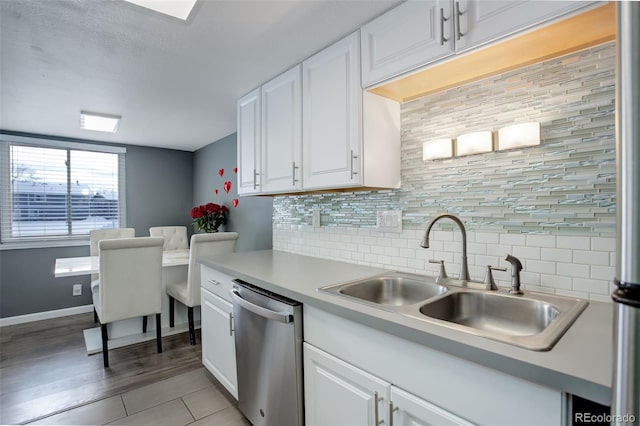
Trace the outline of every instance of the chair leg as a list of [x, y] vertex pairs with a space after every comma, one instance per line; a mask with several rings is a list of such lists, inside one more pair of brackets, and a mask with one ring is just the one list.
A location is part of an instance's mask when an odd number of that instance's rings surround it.
[[157, 352], [162, 354], [163, 350], [162, 346], [161, 327], [161, 315], [160, 313], [156, 313], [156, 332], [157, 348]]
[[98, 321], [98, 317], [96, 309], [94, 307], [93, 313], [94, 311], [94, 323], [97, 323]]
[[109, 366], [108, 351], [108, 343], [107, 324], [101, 324], [102, 343], [102, 347], [103, 359], [104, 368], [108, 368]]
[[170, 327], [174, 327], [174, 317], [175, 301], [173, 297], [169, 296], [169, 319]]
[[142, 332], [145, 333], [147, 332], [147, 326], [148, 318], [147, 316], [143, 316], [143, 321]]
[[194, 308], [192, 307], [188, 307], [188, 319], [190, 344], [195, 346], [196, 342], [195, 332], [194, 319]]

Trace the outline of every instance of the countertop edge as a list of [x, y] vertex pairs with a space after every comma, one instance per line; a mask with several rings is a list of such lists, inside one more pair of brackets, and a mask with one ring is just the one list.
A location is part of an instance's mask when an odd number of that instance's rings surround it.
[[[449, 338], [433, 334], [428, 331], [422, 331], [369, 313], [356, 310], [291, 289], [242, 272], [225, 264], [216, 258], [197, 258], [199, 263], [273, 292], [326, 311], [333, 314], [442, 352], [497, 370], [528, 381], [582, 397], [606, 405], [611, 405], [611, 387], [540, 365], [524, 361], [486, 349], [455, 341], [453, 336]], [[370, 267], [372, 277], [386, 271], [382, 269]], [[318, 259], [324, 262], [333, 262], [325, 259]]]

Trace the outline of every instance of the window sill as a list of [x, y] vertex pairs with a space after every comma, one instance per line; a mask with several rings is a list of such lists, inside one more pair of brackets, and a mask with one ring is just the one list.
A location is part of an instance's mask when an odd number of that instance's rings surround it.
[[21, 241], [0, 243], [0, 251], [8, 250], [27, 249], [52, 248], [61, 247], [89, 246], [89, 240], [88, 237], [85, 239], [43, 240], [31, 241]]

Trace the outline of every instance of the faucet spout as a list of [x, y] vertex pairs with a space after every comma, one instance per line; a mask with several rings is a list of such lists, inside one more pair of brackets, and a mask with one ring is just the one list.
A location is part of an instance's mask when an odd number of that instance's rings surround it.
[[459, 279], [465, 281], [470, 281], [470, 278], [468, 270], [467, 251], [467, 241], [466, 230], [462, 221], [456, 216], [447, 213], [443, 213], [434, 217], [428, 224], [425, 231], [425, 234], [421, 243], [421, 248], [429, 248], [429, 237], [431, 230], [435, 223], [441, 219], [446, 218], [450, 219], [459, 226], [462, 237], [462, 265]]

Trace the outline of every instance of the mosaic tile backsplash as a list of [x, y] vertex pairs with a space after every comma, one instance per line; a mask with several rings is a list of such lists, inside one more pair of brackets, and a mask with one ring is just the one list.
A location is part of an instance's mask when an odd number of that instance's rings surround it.
[[[607, 276], [584, 271], [557, 286], [549, 284], [539, 276], [530, 276], [531, 284], [541, 291], [561, 292], [594, 299], [606, 299], [613, 274], [615, 243], [615, 47], [613, 42], [522, 68], [434, 94], [403, 104], [401, 110], [401, 189], [275, 197], [274, 202], [274, 248], [336, 259], [335, 250], [341, 249], [339, 243], [323, 254], [307, 245], [325, 238], [327, 242], [336, 241], [335, 235], [363, 235], [374, 240], [382, 234], [376, 230], [376, 210], [403, 210], [403, 232], [395, 238], [419, 243], [422, 232], [431, 217], [442, 212], [456, 213], [463, 221], [470, 235], [496, 235], [494, 242], [481, 249], [477, 256], [490, 255], [494, 243], [500, 248], [500, 236], [507, 234], [526, 244], [529, 238], [548, 238], [546, 249], [564, 250], [556, 246], [556, 238], [587, 238], [588, 247], [574, 248], [599, 252], [607, 261], [599, 261], [598, 266], [606, 267]], [[426, 141], [441, 138], [453, 138], [464, 133], [486, 130], [496, 131], [503, 126], [531, 121], [541, 122], [541, 145], [522, 149], [492, 152], [443, 160], [422, 161], [422, 144]], [[423, 262], [395, 262], [390, 258], [365, 258], [357, 255], [344, 260], [423, 273], [438, 270]], [[558, 273], [558, 266], [550, 258], [545, 270], [537, 273], [551, 276]], [[321, 228], [311, 228], [313, 209], [321, 210]], [[525, 260], [542, 262], [540, 249], [525, 256]], [[414, 253], [404, 252], [406, 260], [417, 259], [426, 251], [419, 248]], [[575, 265], [573, 253], [564, 253], [564, 262]], [[442, 228], [452, 234], [453, 227], [442, 220]], [[508, 266], [497, 256], [492, 263]], [[369, 239], [369, 252], [377, 243]], [[431, 250], [431, 256], [448, 254]], [[474, 266], [482, 268], [484, 259]], [[457, 244], [450, 254], [460, 249]], [[511, 250], [522, 246], [510, 245]]]

